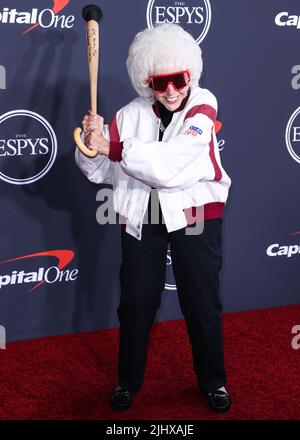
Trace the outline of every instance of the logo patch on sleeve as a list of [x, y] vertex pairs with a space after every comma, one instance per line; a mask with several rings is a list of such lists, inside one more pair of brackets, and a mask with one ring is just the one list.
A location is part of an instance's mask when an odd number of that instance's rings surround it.
[[190, 126], [186, 132], [185, 133], [186, 135], [190, 135], [196, 137], [198, 135], [200, 135], [204, 132], [198, 127], [194, 126]]

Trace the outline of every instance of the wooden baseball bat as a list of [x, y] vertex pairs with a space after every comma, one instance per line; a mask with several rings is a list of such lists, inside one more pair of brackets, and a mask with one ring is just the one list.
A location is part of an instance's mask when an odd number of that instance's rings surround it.
[[[87, 52], [89, 76], [90, 90], [91, 108], [92, 112], [97, 113], [97, 91], [98, 77], [99, 55], [99, 23], [103, 16], [101, 9], [96, 5], [88, 5], [83, 8], [82, 13], [83, 18], [86, 20], [86, 34]], [[91, 149], [87, 147], [82, 140], [81, 136], [82, 130], [79, 126], [74, 131], [73, 136], [77, 147], [86, 155], [90, 157], [95, 157], [97, 154], [97, 150]]]

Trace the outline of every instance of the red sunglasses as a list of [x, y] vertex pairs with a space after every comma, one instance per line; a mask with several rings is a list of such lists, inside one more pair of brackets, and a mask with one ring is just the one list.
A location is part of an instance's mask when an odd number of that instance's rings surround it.
[[149, 76], [147, 81], [150, 88], [157, 93], [164, 93], [167, 89], [170, 82], [176, 90], [179, 91], [185, 87], [188, 83], [190, 79], [190, 71], [186, 70], [167, 74], [163, 74], [153, 75]]

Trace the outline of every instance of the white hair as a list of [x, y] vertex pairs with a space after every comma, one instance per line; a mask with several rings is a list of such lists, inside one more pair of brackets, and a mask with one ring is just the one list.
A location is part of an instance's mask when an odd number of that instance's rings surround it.
[[150, 75], [157, 74], [170, 73], [183, 70], [189, 70], [191, 74], [190, 79], [190, 84], [191, 88], [197, 87], [202, 71], [203, 66], [201, 49], [191, 35], [181, 27], [175, 24], [162, 24], [153, 28], [144, 30], [136, 35], [129, 49], [128, 56], [126, 63], [129, 76], [132, 84], [138, 95], [153, 100], [153, 91], [148, 87], [147, 79]]

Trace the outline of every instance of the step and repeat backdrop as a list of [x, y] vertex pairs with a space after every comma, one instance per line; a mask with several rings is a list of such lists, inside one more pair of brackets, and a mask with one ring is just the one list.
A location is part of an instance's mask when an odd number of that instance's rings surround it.
[[[80, 0], [0, 0], [0, 309], [0, 325], [6, 329], [8, 341], [118, 326], [116, 311], [120, 292], [118, 274], [121, 261], [120, 226], [117, 218], [113, 224], [99, 224], [97, 214], [105, 202], [111, 203], [109, 186], [91, 184], [81, 173], [74, 163], [73, 129], [78, 126], [90, 107], [84, 21], [80, 10], [89, 2]], [[300, 3], [296, 0], [184, 0], [103, 0], [98, 3], [104, 15], [100, 28], [99, 112], [108, 123], [115, 112], [136, 96], [128, 78], [125, 63], [129, 46], [136, 32], [166, 21], [180, 24], [193, 35], [203, 50], [204, 70], [200, 85], [211, 90], [216, 95], [219, 104], [217, 137], [224, 167], [232, 179], [232, 186], [224, 217], [224, 265], [222, 271], [222, 295], [225, 311], [235, 311], [299, 303], [300, 223], [299, 185], [300, 167]], [[172, 255], [168, 252], [166, 285], [157, 320], [181, 318], [172, 269]]]

